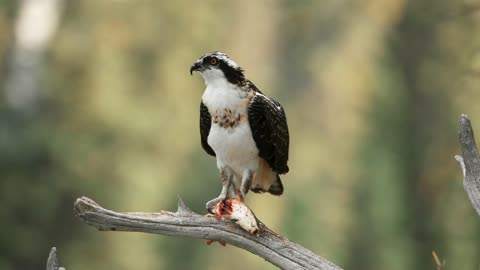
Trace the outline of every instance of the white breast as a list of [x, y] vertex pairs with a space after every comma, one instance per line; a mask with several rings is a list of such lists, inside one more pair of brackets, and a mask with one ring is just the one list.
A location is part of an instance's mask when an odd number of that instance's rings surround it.
[[220, 168], [224, 166], [230, 167], [238, 175], [242, 175], [245, 170], [248, 169], [255, 172], [257, 170], [259, 161], [258, 156], [258, 150], [253, 139], [249, 125], [245, 122], [234, 128], [223, 128], [217, 125], [212, 125], [208, 139], [209, 144], [215, 152], [217, 157], [217, 166]]
[[240, 124], [234, 127], [221, 127], [213, 122], [208, 138], [208, 143], [216, 153], [217, 161], [217, 165], [219, 169], [225, 166], [230, 167], [234, 172], [236, 176], [241, 178], [245, 170], [250, 170], [254, 172], [257, 170], [259, 162], [258, 149], [253, 139], [247, 116], [246, 98], [242, 96], [241, 90], [236, 88], [230, 84], [217, 85], [208, 84], [202, 99], [209, 110], [210, 114], [229, 108], [231, 110], [245, 116], [246, 121], [241, 121]]

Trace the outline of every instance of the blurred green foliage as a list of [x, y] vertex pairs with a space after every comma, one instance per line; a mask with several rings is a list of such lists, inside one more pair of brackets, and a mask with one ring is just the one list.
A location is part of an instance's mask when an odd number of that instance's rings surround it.
[[[131, 233], [100, 233], [75, 219], [72, 209], [74, 199], [85, 194], [107, 207], [121, 211], [152, 211], [175, 208], [177, 194], [181, 195], [193, 210], [204, 213], [204, 203], [217, 195], [221, 187], [214, 159], [206, 155], [200, 147], [198, 130], [199, 102], [204, 88], [202, 78], [188, 75], [189, 65], [205, 52], [222, 49], [247, 70], [247, 76], [263, 91], [279, 100], [286, 109], [291, 135], [290, 173], [283, 177], [286, 191], [283, 197], [249, 195], [248, 202], [261, 220], [280, 233], [347, 269], [436, 269], [431, 253], [433, 249], [454, 269], [477, 269], [480, 265], [480, 223], [463, 190], [460, 171], [452, 157], [459, 152], [456, 134], [459, 113], [468, 113], [476, 129], [480, 128], [480, 60], [480, 11], [475, 1], [412, 1], [398, 0], [336, 1], [174, 1], [86, 0], [65, 2], [59, 26], [43, 60], [39, 84], [40, 94], [34, 111], [12, 108], [4, 94], [4, 82], [0, 86], [0, 269], [42, 269], [52, 245], [58, 247], [62, 264], [72, 269], [276, 269], [263, 260], [245, 251], [231, 247], [207, 246], [201, 241]], [[0, 0], [0, 81], [5, 82], [11, 74], [11, 52], [15, 45], [14, 30], [19, 3]]]

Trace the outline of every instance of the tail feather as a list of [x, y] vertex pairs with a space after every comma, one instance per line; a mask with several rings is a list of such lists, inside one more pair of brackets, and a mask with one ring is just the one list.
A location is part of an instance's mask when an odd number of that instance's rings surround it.
[[272, 194], [272, 195], [276, 195], [279, 196], [283, 194], [284, 188], [280, 178], [278, 174], [277, 173], [276, 181], [274, 181], [270, 187], [269, 186], [268, 192]]

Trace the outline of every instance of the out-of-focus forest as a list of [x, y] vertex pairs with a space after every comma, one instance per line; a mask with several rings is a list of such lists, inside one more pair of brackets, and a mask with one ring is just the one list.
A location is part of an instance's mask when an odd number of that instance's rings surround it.
[[221, 187], [215, 159], [204, 153], [200, 145], [198, 122], [200, 99], [204, 89], [203, 78], [189, 75], [190, 65], [202, 54], [215, 50], [225, 51], [245, 69], [247, 76], [265, 93], [284, 104], [290, 128], [290, 173], [282, 177], [286, 193], [280, 197], [249, 194], [247, 202], [261, 220], [274, 230], [346, 269], [436, 269], [431, 253], [434, 249], [450, 269], [480, 269], [480, 223], [463, 189], [461, 172], [452, 156], [460, 152], [457, 140], [458, 118], [461, 112], [469, 115], [476, 130], [480, 135], [480, 1], [435, 0], [219, 1], [88, 0], [76, 1], [46, 0], [1, 0], [0, 9], [0, 269], [43, 269], [51, 246], [57, 246], [66, 269], [276, 269], [262, 259], [235, 247], [207, 246], [203, 241], [134, 233], [101, 233], [77, 220], [72, 209], [74, 199], [85, 194], [107, 207], [119, 211], [142, 211], [175, 210], [179, 194], [194, 211], [205, 213], [205, 202], [217, 196]]

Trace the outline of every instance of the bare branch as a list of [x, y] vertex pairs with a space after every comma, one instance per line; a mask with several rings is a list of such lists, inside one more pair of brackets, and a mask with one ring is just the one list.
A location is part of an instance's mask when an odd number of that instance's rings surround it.
[[261, 257], [282, 269], [310, 269], [341, 270], [339, 267], [309, 250], [273, 232], [260, 222], [259, 225], [261, 230], [257, 237], [250, 234], [231, 222], [219, 221], [212, 217], [206, 217], [195, 213], [186, 207], [183, 201], [179, 196], [178, 211], [174, 213], [166, 211], [151, 213], [142, 213], [136, 212], [120, 213], [105, 209], [87, 197], [80, 197], [74, 204], [75, 214], [84, 222], [102, 231], [131, 231], [210, 240], [221, 241], [246, 250]]
[[463, 158], [459, 156], [455, 156], [455, 158], [461, 167], [464, 177], [464, 188], [474, 208], [480, 216], [480, 161], [470, 120], [467, 115], [463, 114], [460, 117], [460, 124], [459, 137]]
[[65, 268], [59, 266], [58, 255], [57, 257], [56, 248], [54, 247], [52, 247], [49, 256], [47, 260], [46, 270], [65, 270]]

